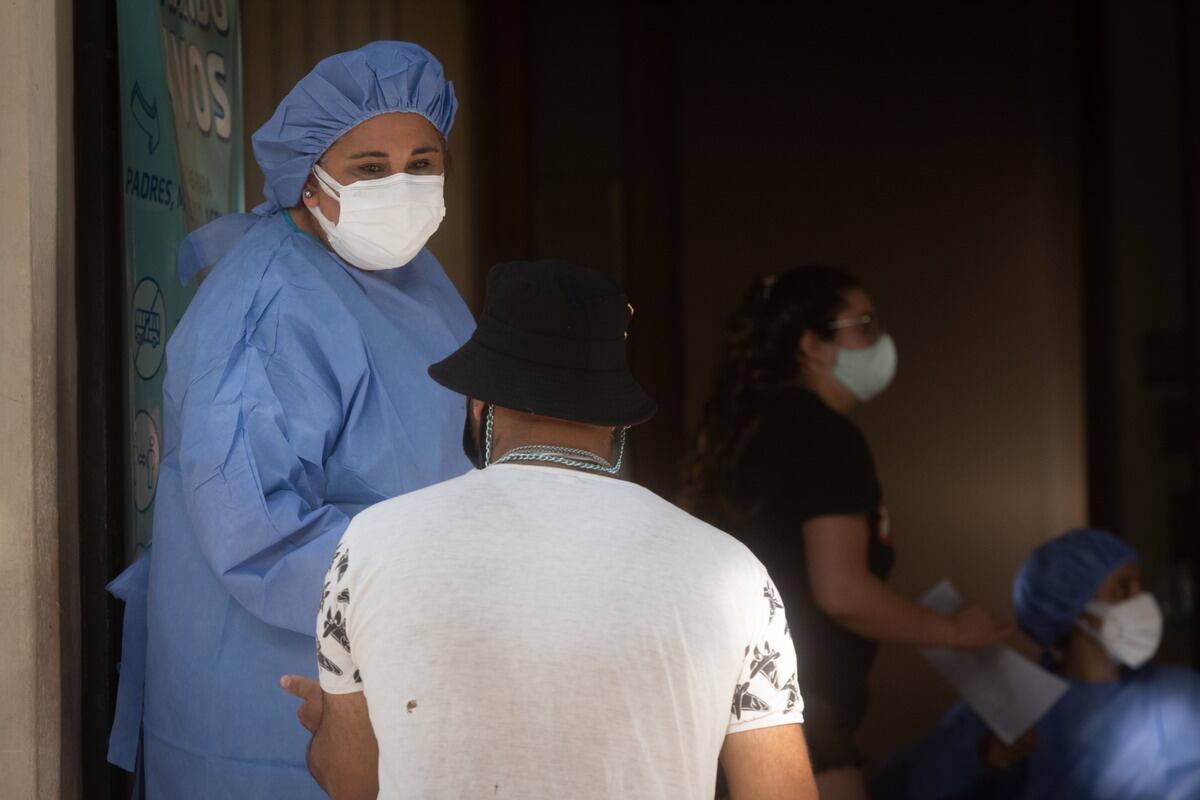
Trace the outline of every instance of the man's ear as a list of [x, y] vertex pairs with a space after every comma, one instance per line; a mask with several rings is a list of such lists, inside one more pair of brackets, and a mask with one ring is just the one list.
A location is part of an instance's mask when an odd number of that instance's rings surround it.
[[486, 408], [486, 402], [472, 397], [469, 402], [469, 412], [473, 420], [477, 422], [481, 421]]

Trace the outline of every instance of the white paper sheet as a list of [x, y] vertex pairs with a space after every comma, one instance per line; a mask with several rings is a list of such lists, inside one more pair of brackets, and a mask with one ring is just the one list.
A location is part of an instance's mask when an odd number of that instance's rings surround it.
[[[1068, 688], [1068, 683], [1030, 661], [1009, 647], [997, 646], [981, 651], [967, 651], [939, 648], [921, 649], [922, 654], [1002, 741], [1009, 745], [1032, 727], [1058, 700]], [[942, 580], [927, 592], [921, 603], [927, 607], [946, 614], [955, 612], [962, 604], [961, 597], [949, 580]]]

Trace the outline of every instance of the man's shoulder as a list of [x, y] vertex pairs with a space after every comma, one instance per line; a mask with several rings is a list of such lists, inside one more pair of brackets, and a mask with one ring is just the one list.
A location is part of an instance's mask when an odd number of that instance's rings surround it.
[[369, 537], [380, 527], [394, 532], [398, 520], [410, 525], [429, 517], [437, 516], [450, 504], [466, 502], [479, 471], [472, 470], [456, 477], [379, 502], [364, 509], [353, 518], [347, 531], [347, 536], [353, 535], [357, 538]]
[[676, 547], [695, 561], [706, 561], [715, 568], [726, 572], [733, 571], [740, 567], [755, 573], [765, 573], [765, 568], [749, 548], [734, 536], [695, 516], [647, 489], [642, 489], [640, 493], [647, 511], [653, 509], [655, 518], [652, 523], [657, 535], [670, 537]]
[[540, 482], [562, 476], [555, 473], [524, 469], [514, 473], [490, 468], [468, 471], [463, 475], [377, 503], [360, 512], [351, 522], [346, 535], [355, 545], [383, 538], [392, 539], [398, 530], [413, 532], [464, 522], [464, 518], [502, 495], [506, 501], [521, 501], [529, 491], [544, 499], [548, 493], [553, 497], [540, 508], [539, 519], [557, 530], [571, 514], [588, 511], [611, 517], [625, 526], [644, 528], [663, 546], [694, 563], [706, 560], [727, 570], [738, 565], [757, 571], [764, 568], [750, 550], [734, 537], [696, 517], [640, 485], [591, 476], [576, 485], [580, 493], [571, 491], [571, 484], [543, 487]]

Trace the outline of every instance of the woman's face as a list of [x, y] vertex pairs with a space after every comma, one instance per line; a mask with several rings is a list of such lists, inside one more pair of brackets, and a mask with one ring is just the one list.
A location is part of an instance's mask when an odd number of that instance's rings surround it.
[[[1129, 600], [1142, 592], [1141, 577], [1141, 571], [1138, 564], [1131, 562], [1120, 567], [1109, 574], [1097, 589], [1091, 600], [1097, 602], [1113, 605]], [[1085, 611], [1081, 616], [1082, 620], [1094, 630], [1100, 630], [1102, 626], [1102, 620], [1090, 612]]]
[[1092, 599], [1096, 601], [1111, 604], [1119, 603], [1132, 598], [1141, 593], [1141, 570], [1137, 563], [1128, 563], [1114, 571], [1101, 583]]
[[844, 306], [832, 322], [833, 332], [832, 344], [841, 348], [854, 350], [869, 347], [881, 337], [882, 331], [875, 306], [869, 295], [860, 288], [853, 288], [843, 292]]
[[882, 333], [874, 303], [866, 292], [860, 288], [853, 288], [843, 292], [843, 306], [832, 322], [831, 337], [827, 339], [811, 329], [805, 331], [801, 338], [797, 357], [805, 364], [811, 380], [813, 370], [828, 372], [833, 369], [839, 349], [857, 350], [868, 347], [877, 342]]
[[[441, 135], [427, 119], [416, 113], [395, 112], [378, 115], [354, 127], [334, 143], [317, 162], [340, 185], [382, 178], [401, 172], [419, 175], [444, 175], [446, 155]], [[307, 207], [318, 206], [330, 223], [337, 224], [340, 210], [338, 201], [321, 189], [311, 172], [304, 186], [302, 200]]]

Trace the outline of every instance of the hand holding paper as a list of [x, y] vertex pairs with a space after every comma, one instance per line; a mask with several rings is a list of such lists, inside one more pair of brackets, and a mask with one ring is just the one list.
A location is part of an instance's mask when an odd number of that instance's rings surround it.
[[979, 606], [965, 606], [948, 613], [954, 627], [955, 638], [950, 644], [957, 649], [973, 650], [985, 648], [1000, 644], [1012, 634], [1012, 627], [998, 622], [989, 611]]
[[[969, 706], [981, 717], [1002, 741], [1011, 745], [1031, 728], [1057, 701], [1068, 688], [1067, 682], [1036, 665], [1007, 646], [994, 646], [983, 650], [972, 652], [939, 648], [922, 649], [921, 653], [950, 684]], [[949, 580], [943, 580], [933, 587], [922, 600], [922, 605], [945, 614], [954, 614], [962, 604], [961, 598]]]

